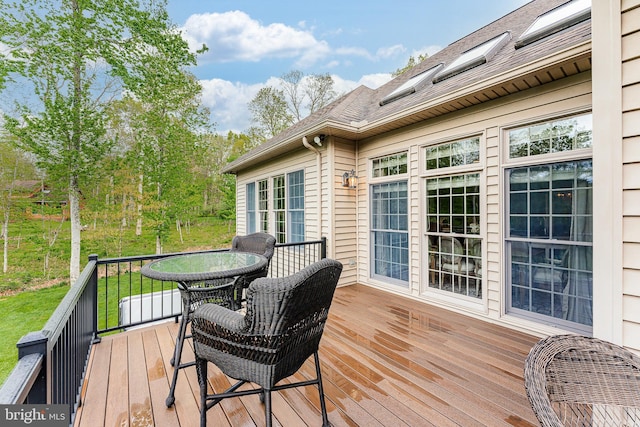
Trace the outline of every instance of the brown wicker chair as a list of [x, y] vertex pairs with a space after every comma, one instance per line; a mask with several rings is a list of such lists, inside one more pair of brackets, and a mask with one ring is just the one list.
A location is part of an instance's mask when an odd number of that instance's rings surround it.
[[274, 254], [275, 246], [276, 242], [275, 237], [269, 234], [260, 232], [242, 236], [235, 236], [232, 241], [231, 251], [248, 252], [255, 253], [264, 256], [268, 261], [266, 266], [257, 272], [250, 274], [238, 277], [235, 283], [235, 308], [239, 309], [244, 299], [243, 294], [245, 290], [253, 280], [262, 277], [266, 277], [268, 273], [270, 262]]
[[[318, 386], [323, 425], [329, 425], [324, 397], [318, 353], [318, 348], [342, 266], [337, 260], [323, 259], [290, 276], [283, 278], [259, 278], [249, 285], [247, 292], [247, 313], [243, 315], [218, 305], [206, 304], [199, 307], [192, 316], [192, 331], [196, 356], [196, 366], [201, 395], [201, 426], [206, 426], [206, 411], [225, 398], [259, 393], [265, 405], [266, 426], [271, 426], [271, 392], [287, 388], [314, 385]], [[223, 393], [207, 395], [207, 364], [210, 360], [225, 374], [239, 381]], [[311, 355], [315, 356], [316, 378], [312, 380], [276, 385], [281, 380], [294, 374]], [[239, 387], [248, 382], [256, 383], [261, 388], [238, 391]]]
[[558, 335], [543, 339], [533, 346], [525, 362], [524, 376], [526, 392], [533, 410], [542, 426], [640, 426], [640, 358], [620, 346], [594, 338], [575, 335]]

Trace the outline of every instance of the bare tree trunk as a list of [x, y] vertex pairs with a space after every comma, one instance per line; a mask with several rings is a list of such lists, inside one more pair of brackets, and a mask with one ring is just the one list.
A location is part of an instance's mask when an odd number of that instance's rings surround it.
[[156, 235], [156, 254], [162, 254], [162, 243], [161, 239], [159, 235]]
[[176, 227], [179, 234], [181, 244], [182, 243], [184, 243], [182, 231], [181, 222], [179, 219], [176, 219]]
[[127, 199], [126, 194], [122, 194], [122, 219], [121, 223], [123, 229], [127, 227]]
[[139, 177], [138, 190], [138, 196], [139, 198], [137, 204], [137, 214], [136, 229], [136, 233], [135, 231], [136, 236], [140, 236], [142, 233], [142, 209], [143, 187], [144, 175], [141, 174]]
[[4, 220], [2, 230], [2, 236], [4, 240], [3, 245], [3, 271], [5, 274], [8, 270], [8, 232], [9, 214], [8, 209], [4, 215]]
[[69, 193], [71, 232], [71, 245], [70, 272], [70, 284], [73, 285], [79, 276], [80, 272], [80, 259], [81, 237], [80, 208], [80, 198], [75, 177], [71, 178]]
[[14, 167], [13, 179], [11, 184], [9, 188], [7, 200], [6, 209], [4, 213], [4, 219], [2, 231], [2, 235], [4, 240], [3, 245], [3, 271], [5, 274], [8, 270], [8, 238], [9, 240], [8, 226], [10, 217], [11, 201], [13, 188], [17, 175], [18, 164], [18, 160], [16, 158], [16, 163]]
[[48, 234], [48, 248], [47, 252], [45, 256], [44, 265], [44, 277], [48, 279], [49, 265], [49, 261], [50, 257], [51, 249], [54, 245], [61, 230], [65, 220], [64, 215], [62, 215], [60, 222], [57, 228], [53, 232]]

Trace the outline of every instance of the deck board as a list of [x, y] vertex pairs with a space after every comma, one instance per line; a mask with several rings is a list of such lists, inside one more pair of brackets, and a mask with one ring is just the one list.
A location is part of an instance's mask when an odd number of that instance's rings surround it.
[[[413, 300], [360, 285], [354, 285], [337, 289], [321, 345], [320, 354], [329, 418], [333, 426], [536, 426], [537, 422], [526, 397], [522, 374], [524, 358], [538, 338]], [[106, 337], [94, 347], [82, 405], [76, 416], [75, 426], [193, 426], [199, 424], [199, 390], [194, 366], [181, 370], [176, 390], [176, 403], [172, 409], [164, 405], [173, 369], [170, 363], [178, 327], [173, 321]], [[304, 426], [321, 424], [317, 391], [312, 386], [273, 393], [274, 426]], [[264, 412], [257, 395], [226, 399], [208, 412], [208, 426], [264, 426]], [[223, 391], [232, 381], [209, 363], [209, 386], [216, 391]], [[311, 357], [295, 375], [283, 381], [308, 379], [316, 373]], [[185, 347], [183, 360], [194, 360], [190, 341]]]

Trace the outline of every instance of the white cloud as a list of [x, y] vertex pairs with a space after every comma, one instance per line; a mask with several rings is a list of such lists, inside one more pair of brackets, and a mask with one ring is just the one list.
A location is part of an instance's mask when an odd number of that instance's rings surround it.
[[236, 83], [220, 79], [213, 79], [209, 80], [201, 80], [200, 82], [203, 88], [202, 97], [202, 103], [211, 110], [212, 118], [216, 125], [216, 131], [221, 134], [225, 134], [230, 130], [238, 133], [246, 131], [250, 124], [250, 115], [247, 105], [264, 84], [252, 85], [248, 85], [236, 82]]
[[[203, 104], [211, 110], [213, 120], [216, 124], [216, 133], [225, 134], [230, 130], [237, 133], [246, 131], [251, 124], [251, 120], [247, 105], [261, 88], [266, 86], [279, 87], [280, 79], [276, 77], [271, 77], [266, 82], [252, 85], [218, 79], [204, 80], [200, 81], [203, 88], [202, 97]], [[391, 75], [386, 73], [365, 75], [357, 81], [343, 79], [337, 75], [332, 75], [334, 82], [334, 88], [338, 94], [344, 94], [361, 85], [374, 89], [391, 80]]]
[[349, 57], [360, 57], [372, 60], [374, 59], [373, 55], [364, 48], [356, 47], [343, 47], [335, 49], [335, 52], [337, 55]]
[[281, 23], [273, 23], [265, 26], [242, 11], [232, 11], [223, 13], [211, 13], [190, 15], [183, 27], [183, 33], [191, 48], [195, 50], [206, 44], [209, 50], [201, 59], [221, 62], [238, 61], [257, 61], [269, 57], [295, 57], [300, 56], [304, 62], [315, 61], [328, 53], [329, 49], [326, 42], [317, 40], [310, 31], [293, 28]]
[[391, 80], [393, 76], [389, 73], [378, 73], [376, 74], [371, 74], [363, 76], [359, 81], [359, 83], [368, 87], [372, 89], [376, 89]]
[[388, 58], [393, 57], [399, 54], [403, 54], [407, 49], [401, 44], [397, 44], [392, 46], [380, 48], [377, 50], [376, 55], [377, 58]]
[[443, 47], [436, 45], [429, 45], [415, 50], [410, 54], [416, 58], [422, 54], [428, 54], [426, 55], [431, 56], [433, 55], [443, 49], [441, 48]]

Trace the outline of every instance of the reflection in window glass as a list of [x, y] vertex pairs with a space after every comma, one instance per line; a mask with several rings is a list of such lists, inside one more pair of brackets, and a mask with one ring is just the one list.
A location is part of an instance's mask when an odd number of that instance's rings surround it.
[[572, 117], [530, 126], [509, 131], [509, 158], [517, 158], [590, 148], [592, 144], [592, 118], [591, 114], [580, 116]]
[[258, 202], [259, 222], [260, 232], [268, 232], [268, 182], [265, 178], [265, 180], [258, 181]]
[[[579, 161], [513, 169], [509, 171], [509, 186], [511, 190], [509, 197], [510, 235], [519, 237], [583, 241], [592, 242], [592, 160]], [[579, 221], [583, 226], [580, 233], [572, 233], [570, 228]]]
[[300, 170], [287, 175], [288, 183], [288, 204], [289, 226], [289, 242], [300, 242], [304, 241], [304, 171]]
[[478, 163], [480, 158], [479, 149], [479, 137], [475, 137], [462, 140], [441, 144], [435, 146], [427, 147], [425, 150], [426, 170], [432, 170]]
[[508, 234], [507, 243], [511, 308], [517, 311], [526, 312], [536, 317], [543, 316], [588, 326], [592, 326], [592, 275], [593, 199], [592, 160], [582, 160], [535, 166], [515, 168], [508, 171], [509, 197]]
[[285, 183], [284, 176], [281, 175], [273, 178], [273, 207], [275, 219], [275, 235], [277, 243], [286, 243], [286, 229], [285, 206]]
[[371, 216], [371, 226], [373, 250], [373, 275], [392, 279], [403, 286], [408, 286], [409, 272], [408, 225], [408, 194], [406, 181], [388, 183], [372, 185]]
[[560, 31], [587, 19], [591, 16], [591, 0], [574, 0], [566, 3], [539, 16], [533, 23], [520, 37], [515, 44], [516, 49], [520, 48], [550, 35]]
[[247, 234], [250, 234], [256, 232], [256, 186], [254, 182], [246, 184], [246, 226]]
[[407, 152], [400, 153], [375, 159], [372, 160], [372, 177], [381, 177], [398, 175], [407, 173]]

